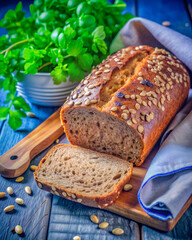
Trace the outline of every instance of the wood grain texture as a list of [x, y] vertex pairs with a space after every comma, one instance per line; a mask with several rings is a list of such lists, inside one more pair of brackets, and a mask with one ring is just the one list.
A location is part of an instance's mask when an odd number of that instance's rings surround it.
[[185, 2], [182, 0], [172, 0], [166, 1], [168, 0], [154, 1], [143, 0], [139, 0], [137, 1], [138, 7], [138, 17], [142, 17], [156, 22], [160, 24], [165, 21], [169, 21], [171, 25], [168, 27], [183, 34], [191, 38], [192, 37], [191, 24], [188, 14], [186, 10]]
[[[33, 172], [28, 168], [26, 172], [21, 176], [24, 176], [24, 181], [20, 183], [16, 183], [14, 179], [7, 179], [1, 176], [0, 177], [0, 192], [6, 192], [7, 186], [11, 186], [13, 188], [15, 195], [10, 196], [6, 193], [6, 197], [1, 199], [0, 200], [0, 239], [6, 240], [27, 239], [31, 240], [36, 239], [34, 240], [46, 239], [47, 232], [50, 212], [52, 195], [48, 193], [44, 192], [37, 188], [36, 183], [33, 177]], [[56, 111], [56, 108], [47, 108], [39, 107], [35, 105], [31, 105], [32, 111], [36, 114], [37, 118], [29, 118], [23, 119], [23, 123], [19, 130], [14, 132], [9, 126], [6, 120], [2, 125], [0, 136], [0, 155], [7, 151], [25, 137], [28, 133], [34, 129], [39, 125], [53, 113]], [[23, 228], [24, 234], [20, 237], [16, 234], [11, 232], [11, 229], [18, 224], [20, 224]], [[44, 151], [34, 159], [33, 159], [31, 164], [37, 165], [42, 157], [45, 155], [48, 149]], [[3, 210], [5, 207], [14, 204], [15, 206], [15, 210], [9, 213], [5, 213]], [[20, 196], [24, 201], [25, 205], [21, 206], [15, 203], [15, 198]], [[24, 190], [26, 186], [30, 186], [32, 190], [32, 195], [30, 196], [26, 194]], [[5, 93], [1, 93], [1, 104], [5, 99]]]
[[[74, 236], [80, 236], [82, 240], [112, 240], [116, 239], [123, 240], [140, 240], [140, 235], [139, 226], [136, 222], [105, 211], [103, 210], [87, 207], [80, 204], [63, 199], [57, 196], [54, 196], [52, 205], [50, 223], [49, 231], [47, 240], [56, 240], [73, 239]], [[93, 214], [99, 218], [99, 222], [108, 222], [109, 224], [108, 228], [104, 230], [98, 228], [98, 225], [91, 222], [89, 217]], [[123, 228], [125, 233], [121, 236], [115, 236], [111, 234], [112, 230], [118, 227]]]

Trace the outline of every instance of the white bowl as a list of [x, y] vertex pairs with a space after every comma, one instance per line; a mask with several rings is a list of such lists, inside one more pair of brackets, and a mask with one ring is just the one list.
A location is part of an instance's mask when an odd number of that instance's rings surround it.
[[27, 74], [29, 75], [24, 74], [24, 78], [22, 82], [18, 82], [17, 87], [16, 87], [18, 92], [20, 96], [26, 98], [32, 103], [43, 106], [60, 106], [64, 103], [66, 99], [70, 94], [73, 89], [80, 83], [76, 82], [70, 82], [68, 77], [67, 82], [63, 82], [59, 85], [54, 85], [53, 80], [49, 73], [38, 73], [34, 75]]

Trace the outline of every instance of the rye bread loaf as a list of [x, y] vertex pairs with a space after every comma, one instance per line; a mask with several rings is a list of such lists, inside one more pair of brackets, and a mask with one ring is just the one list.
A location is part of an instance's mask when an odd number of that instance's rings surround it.
[[74, 146], [64, 144], [60, 144], [53, 147], [41, 161], [37, 169], [34, 173], [35, 179], [39, 187], [59, 196], [90, 206], [104, 208], [114, 203], [118, 197], [123, 187], [129, 180], [132, 172], [133, 164], [113, 156], [108, 155], [96, 152], [86, 149]]
[[114, 155], [138, 165], [142, 164], [148, 154], [170, 121], [182, 105], [188, 94], [190, 86], [190, 79], [187, 71], [181, 62], [174, 56], [162, 49], [153, 48], [148, 46], [138, 46], [125, 48], [110, 56], [100, 64], [94, 68], [90, 74], [83, 80], [72, 93], [62, 108], [61, 113], [61, 121], [68, 139], [71, 143], [79, 146]]

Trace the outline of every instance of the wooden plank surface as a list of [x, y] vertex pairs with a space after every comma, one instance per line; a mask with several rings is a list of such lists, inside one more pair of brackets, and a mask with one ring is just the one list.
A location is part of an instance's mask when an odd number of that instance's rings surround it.
[[[10, 240], [19, 239], [18, 235], [11, 232], [12, 228], [19, 224], [23, 227], [24, 234], [21, 237], [24, 239], [28, 239], [30, 240], [35, 239], [39, 240], [42, 239], [46, 239], [47, 234], [52, 195], [48, 193], [44, 192], [37, 188], [36, 184], [34, 180], [32, 171], [28, 168], [26, 172], [22, 175], [24, 176], [24, 181], [20, 183], [16, 183], [14, 179], [7, 179], [1, 176], [0, 177], [0, 192], [6, 192], [7, 187], [11, 186], [16, 194], [9, 196], [7, 193], [5, 198], [0, 199], [0, 239], [5, 240], [5, 239]], [[41, 123], [48, 118], [51, 113], [55, 112], [57, 108], [47, 108], [39, 107], [35, 105], [31, 105], [32, 111], [36, 114], [37, 118], [27, 118], [23, 120], [23, 124], [18, 130], [14, 132], [8, 125], [8, 121], [4, 121], [1, 126], [0, 139], [0, 156], [7, 151], [22, 139], [26, 136]], [[48, 150], [48, 148], [38, 156], [31, 163], [37, 165], [41, 159], [45, 154]], [[3, 211], [5, 207], [12, 204], [15, 205], [15, 210], [9, 213], [6, 213]], [[21, 197], [24, 201], [24, 206], [21, 206], [15, 203], [15, 197]], [[26, 186], [30, 186], [32, 190], [32, 195], [30, 196], [26, 194], [24, 190]], [[1, 92], [1, 107], [3, 102], [5, 99], [5, 93]]]
[[191, 38], [192, 36], [191, 22], [187, 13], [185, 3], [183, 0], [160, 0], [162, 1], [137, 0], [137, 8], [138, 6], [137, 12], [139, 17], [147, 18], [148, 19], [156, 22], [160, 24], [165, 21], [169, 21], [171, 25], [168, 27], [183, 34]]

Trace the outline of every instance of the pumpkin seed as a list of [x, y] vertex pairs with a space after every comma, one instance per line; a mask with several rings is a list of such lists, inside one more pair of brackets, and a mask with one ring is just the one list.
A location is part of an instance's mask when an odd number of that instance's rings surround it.
[[115, 235], [122, 235], [124, 232], [124, 230], [120, 228], [117, 228], [113, 229], [112, 233]]
[[78, 236], [74, 236], [73, 239], [74, 240], [80, 240], [82, 239]]
[[26, 115], [32, 118], [35, 118], [36, 117], [35, 113], [31, 112], [27, 112]]
[[30, 169], [33, 171], [34, 171], [39, 167], [35, 165], [31, 165]]
[[4, 210], [5, 212], [9, 212], [13, 210], [15, 207], [14, 205], [11, 205], [7, 206]]
[[15, 182], [20, 182], [24, 180], [24, 177], [20, 176], [21, 177], [16, 178]]
[[129, 191], [133, 188], [131, 184], [126, 184], [123, 189], [125, 191]]
[[13, 188], [11, 187], [7, 187], [7, 192], [10, 196], [11, 195], [15, 192], [13, 192]]
[[0, 192], [0, 198], [1, 198], [5, 197], [6, 193], [4, 192]]
[[21, 198], [16, 198], [15, 201], [17, 204], [22, 205], [24, 204], [24, 200]]
[[18, 226], [15, 226], [15, 232], [18, 234], [22, 234], [23, 231], [21, 226], [20, 225], [16, 225]]
[[97, 216], [93, 215], [91, 215], [90, 218], [90, 220], [94, 223], [98, 224], [99, 222], [99, 220]]
[[106, 229], [109, 225], [109, 223], [105, 222], [103, 222], [99, 224], [99, 228], [104, 229]]
[[25, 187], [25, 192], [29, 195], [31, 195], [31, 188], [28, 186]]

